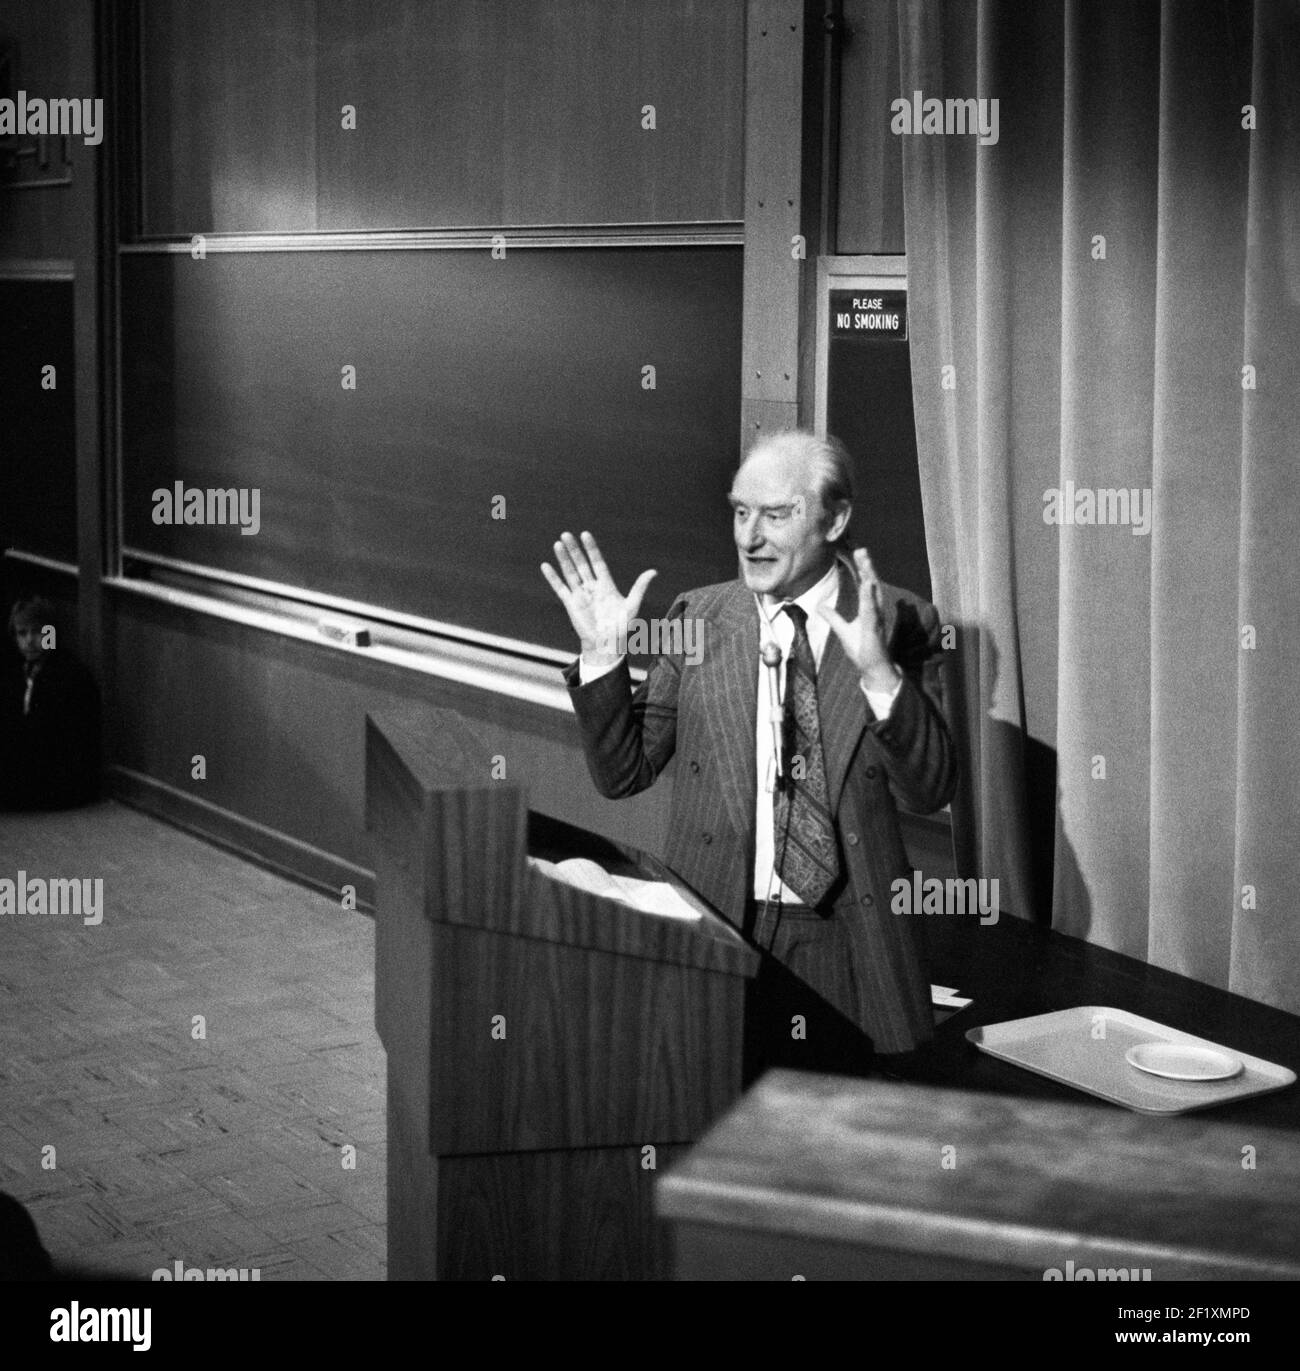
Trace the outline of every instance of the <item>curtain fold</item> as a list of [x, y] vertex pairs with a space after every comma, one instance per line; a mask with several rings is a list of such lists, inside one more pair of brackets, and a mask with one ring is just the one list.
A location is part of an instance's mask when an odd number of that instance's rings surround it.
[[1300, 1012], [1300, 918], [1288, 901], [1300, 881], [1300, 842], [1291, 834], [1300, 806], [1300, 562], [1287, 535], [1300, 513], [1300, 14], [1295, 1], [1091, 0], [1029, 6], [1009, 0], [898, 0], [900, 93], [916, 99], [999, 101], [995, 144], [963, 132], [902, 134], [915, 415], [935, 601], [959, 632], [952, 679], [957, 729], [970, 765], [953, 813], [961, 873], [999, 878], [1003, 908], [1213, 984]]

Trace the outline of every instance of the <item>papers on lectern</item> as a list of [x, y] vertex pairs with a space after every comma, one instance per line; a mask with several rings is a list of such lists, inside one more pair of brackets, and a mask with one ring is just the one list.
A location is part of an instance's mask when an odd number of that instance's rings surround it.
[[702, 918], [700, 911], [692, 907], [670, 883], [611, 874], [592, 859], [577, 857], [553, 863], [544, 859], [528, 857], [528, 862], [531, 867], [559, 881], [590, 893], [619, 901], [643, 912], [666, 917], [693, 920]]

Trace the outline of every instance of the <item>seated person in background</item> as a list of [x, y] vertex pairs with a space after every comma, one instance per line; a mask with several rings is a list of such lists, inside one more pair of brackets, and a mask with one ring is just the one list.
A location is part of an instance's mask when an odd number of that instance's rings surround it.
[[59, 641], [52, 604], [32, 595], [18, 598], [8, 617], [8, 638], [14, 650], [5, 650], [0, 668], [0, 809], [55, 809], [89, 803], [98, 797], [100, 774], [100, 718], [98, 693], [91, 675]]

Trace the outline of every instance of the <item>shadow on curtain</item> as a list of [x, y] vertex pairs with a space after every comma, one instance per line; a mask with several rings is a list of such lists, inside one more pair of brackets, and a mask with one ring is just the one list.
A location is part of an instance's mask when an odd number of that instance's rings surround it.
[[899, 0], [900, 92], [938, 127], [960, 128], [925, 100], [987, 99], [984, 133], [902, 133], [914, 399], [934, 598], [960, 630], [952, 683], [969, 772], [953, 813], [961, 874], [999, 877], [1010, 911], [1248, 997], [1300, 1013], [1300, 833], [1300, 558], [1294, 548], [1300, 505], [1300, 14], [1296, 1], [1108, 0], [1055, 4]]

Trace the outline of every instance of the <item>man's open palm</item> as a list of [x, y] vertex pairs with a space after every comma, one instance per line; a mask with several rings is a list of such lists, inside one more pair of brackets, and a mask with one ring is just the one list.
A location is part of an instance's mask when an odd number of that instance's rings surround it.
[[899, 679], [899, 671], [892, 661], [884, 635], [884, 619], [878, 579], [868, 553], [863, 547], [852, 553], [859, 587], [857, 615], [851, 620], [846, 620], [830, 605], [822, 605], [819, 611], [839, 639], [848, 658], [869, 688], [892, 689]]
[[630, 621], [636, 617], [648, 585], [657, 573], [653, 569], [642, 572], [625, 597], [618, 591], [592, 534], [583, 531], [580, 542], [568, 531], [553, 545], [559, 573], [548, 563], [541, 564], [542, 573], [564, 606], [579, 640], [584, 661], [590, 664], [611, 662], [624, 652]]

